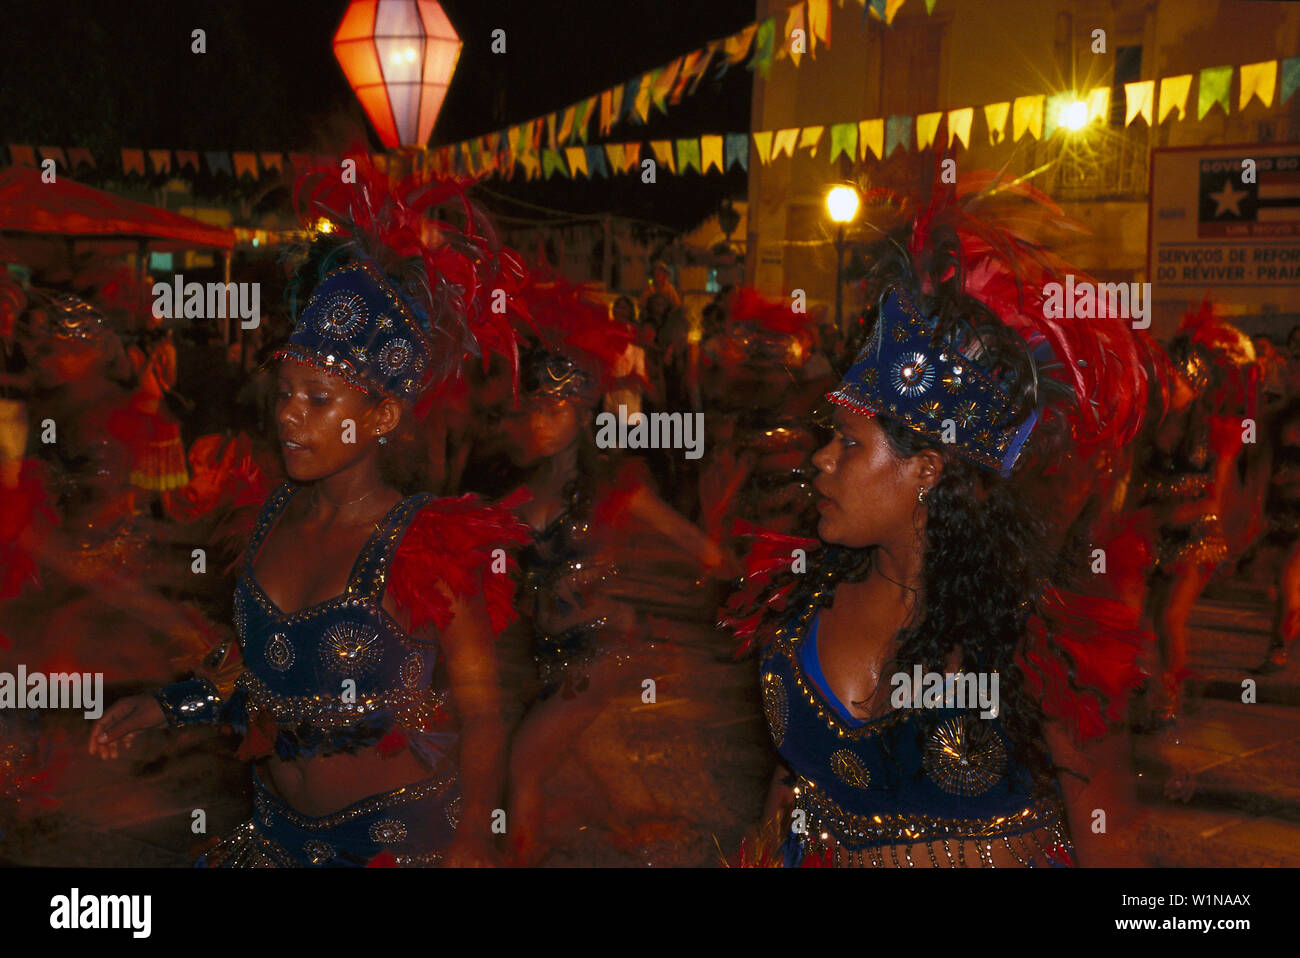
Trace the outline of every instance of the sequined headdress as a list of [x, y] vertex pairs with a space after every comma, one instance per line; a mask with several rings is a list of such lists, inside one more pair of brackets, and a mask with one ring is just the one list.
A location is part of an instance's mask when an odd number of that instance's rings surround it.
[[102, 342], [116, 336], [102, 312], [90, 303], [72, 294], [32, 289], [31, 304], [45, 309], [49, 318], [49, 332], [56, 338], [66, 340], [79, 340], [91, 343]]
[[[1025, 184], [1003, 184], [995, 173], [970, 175], [954, 188], [936, 184], [935, 199], [877, 245], [867, 285], [877, 304], [866, 337], [840, 387], [827, 397], [858, 412], [890, 417], [983, 467], [1006, 477], [1017, 467], [1029, 436], [1049, 417], [1061, 416], [1079, 446], [1131, 439], [1136, 433], [1146, 401], [1147, 381], [1131, 330], [1119, 319], [1066, 321], [1048, 318], [1043, 308], [1046, 284], [1069, 272], [1087, 279], [1049, 252], [1031, 232], [1059, 234], [1073, 226], [1046, 196]], [[899, 200], [898, 207], [910, 212], [910, 203]]]
[[613, 368], [634, 338], [633, 329], [612, 319], [606, 307], [595, 300], [590, 290], [575, 286], [556, 276], [530, 284], [524, 295], [534, 333], [521, 357], [521, 386], [524, 399], [573, 399], [586, 404], [594, 404], [602, 394], [613, 386]]
[[1015, 405], [1002, 389], [951, 341], [933, 342], [938, 318], [925, 318], [905, 290], [896, 286], [888, 291], [879, 308], [874, 334], [838, 387], [828, 398], [861, 414], [887, 414], [932, 439], [950, 443], [957, 454], [1007, 477], [1038, 420], [1037, 409], [1017, 422]]
[[[500, 245], [483, 214], [467, 199], [462, 182], [450, 179], [410, 178], [394, 188], [363, 156], [357, 160], [356, 183], [342, 183], [338, 172], [309, 174], [299, 183], [298, 204], [304, 223], [325, 216], [332, 224], [331, 234], [318, 240], [322, 247], [301, 272], [299, 286], [313, 286], [287, 343], [273, 355], [279, 359], [292, 359], [337, 375], [354, 387], [415, 405], [430, 389], [458, 376], [465, 358], [499, 352], [507, 357], [515, 371], [517, 356], [511, 320], [524, 312], [517, 295], [525, 274], [516, 254]], [[444, 204], [456, 207], [462, 225], [427, 215]]]

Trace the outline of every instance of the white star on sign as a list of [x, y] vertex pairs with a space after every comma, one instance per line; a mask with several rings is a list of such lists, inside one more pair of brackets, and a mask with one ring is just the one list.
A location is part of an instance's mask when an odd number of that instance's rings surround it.
[[1247, 191], [1235, 191], [1232, 187], [1231, 179], [1224, 181], [1223, 189], [1218, 193], [1211, 193], [1207, 195], [1216, 202], [1215, 217], [1225, 215], [1230, 209], [1234, 216], [1242, 216], [1239, 206], [1240, 201], [1249, 195]]

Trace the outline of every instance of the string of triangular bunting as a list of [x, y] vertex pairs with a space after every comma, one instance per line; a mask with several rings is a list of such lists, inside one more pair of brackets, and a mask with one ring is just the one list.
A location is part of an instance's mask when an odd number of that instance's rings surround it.
[[[774, 62], [790, 59], [797, 67], [805, 55], [815, 60], [819, 46], [829, 49], [831, 40], [830, 0], [801, 0], [787, 8], [784, 18], [774, 15], [748, 25], [733, 34], [712, 41], [665, 64], [556, 111], [503, 129], [441, 148], [468, 151], [485, 149], [483, 142], [515, 146], [524, 138], [539, 156], [547, 146], [556, 151], [588, 142], [592, 121], [597, 121], [601, 137], [608, 137], [614, 125], [626, 121], [644, 125], [655, 110], [666, 115], [669, 107], [678, 105], [684, 96], [692, 95], [712, 67], [719, 77], [733, 66], [742, 65], [766, 78]], [[857, 0], [864, 22], [869, 17], [891, 24], [906, 0]], [[800, 45], [776, 42], [778, 18], [784, 20], [784, 37], [793, 37], [795, 29], [802, 31], [807, 54]], [[932, 13], [935, 0], [924, 0], [927, 14]]]
[[[678, 174], [729, 170], [736, 165], [748, 170], [749, 137], [761, 164], [805, 149], [814, 157], [822, 150], [830, 163], [843, 154], [854, 160], [885, 159], [899, 149], [969, 148], [978, 118], [991, 145], [1028, 138], [1047, 139], [1071, 125], [1105, 123], [1110, 114], [1111, 87], [1097, 87], [1083, 93], [1036, 94], [988, 104], [913, 115], [898, 115], [824, 125], [673, 139], [580, 145], [554, 149], [534, 146], [524, 134], [492, 144], [491, 135], [429, 151], [431, 168], [476, 176], [488, 174], [511, 179], [521, 170], [527, 179], [584, 176], [590, 178], [639, 169], [646, 148], [658, 166]], [[1244, 111], [1255, 99], [1266, 109], [1286, 103], [1300, 86], [1300, 56], [1242, 65], [1207, 67], [1196, 73], [1124, 84], [1125, 125], [1132, 125], [1140, 117], [1149, 125], [1190, 118], [1193, 81], [1197, 85], [1194, 119], [1201, 120], [1216, 106], [1231, 114], [1232, 79], [1239, 78], [1236, 112]]]

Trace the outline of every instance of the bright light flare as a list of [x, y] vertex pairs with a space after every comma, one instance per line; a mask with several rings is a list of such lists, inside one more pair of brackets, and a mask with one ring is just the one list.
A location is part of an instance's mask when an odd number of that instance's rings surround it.
[[832, 188], [826, 195], [826, 207], [832, 221], [836, 223], [847, 224], [855, 218], [860, 202], [859, 192], [851, 186], [840, 185]]
[[1084, 101], [1076, 100], [1068, 105], [1063, 112], [1062, 119], [1062, 126], [1071, 131], [1077, 131], [1083, 128], [1088, 122], [1088, 105]]

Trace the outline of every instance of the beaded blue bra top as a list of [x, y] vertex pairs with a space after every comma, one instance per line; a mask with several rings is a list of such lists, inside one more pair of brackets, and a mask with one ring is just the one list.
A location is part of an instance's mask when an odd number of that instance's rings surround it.
[[442, 735], [426, 735], [446, 696], [434, 686], [439, 644], [413, 639], [382, 606], [389, 564], [409, 523], [431, 497], [427, 494], [410, 497], [397, 504], [379, 524], [355, 561], [343, 593], [288, 615], [278, 608], [258, 585], [252, 568], [261, 546], [297, 490], [287, 481], [268, 499], [255, 525], [235, 594], [234, 621], [246, 669], [237, 679], [235, 695], [244, 720], [231, 722], [241, 732], [249, 714], [268, 709], [279, 729], [274, 747], [281, 758], [354, 750], [374, 744], [397, 724], [412, 733], [412, 746], [433, 765]]
[[851, 716], [829, 690], [817, 662], [815, 610], [810, 608], [780, 629], [764, 657], [760, 669], [762, 706], [772, 739], [784, 761], [796, 775], [796, 809], [803, 810], [804, 838], [792, 835], [798, 844], [855, 850], [972, 838], [983, 856], [982, 844], [1047, 828], [1059, 832], [1061, 817], [1058, 795], [1035, 794], [1032, 771], [1017, 763], [999, 718], [981, 719], [977, 710], [935, 709], [938, 724], [925, 734], [914, 711], [898, 709], [881, 718], [863, 722]]

